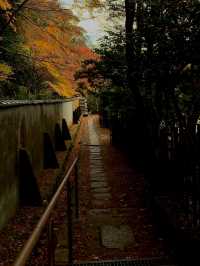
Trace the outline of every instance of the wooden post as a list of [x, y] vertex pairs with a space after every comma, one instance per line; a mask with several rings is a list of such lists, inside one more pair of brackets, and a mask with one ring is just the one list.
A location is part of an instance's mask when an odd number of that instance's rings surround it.
[[79, 216], [79, 194], [78, 196], [79, 190], [79, 186], [78, 181], [79, 183], [78, 176], [78, 162], [79, 162], [78, 160], [75, 166], [75, 215], [78, 220]]
[[73, 259], [73, 250], [72, 246], [73, 242], [72, 229], [72, 207], [71, 192], [72, 188], [71, 190], [71, 183], [68, 179], [67, 186], [67, 209], [68, 225], [68, 246], [69, 250], [68, 263], [70, 265], [72, 265]]
[[50, 266], [54, 266], [55, 264], [55, 245], [54, 241], [53, 228], [53, 220], [50, 218], [48, 225], [48, 229], [47, 227], [48, 233], [47, 231], [48, 235], [48, 265]]

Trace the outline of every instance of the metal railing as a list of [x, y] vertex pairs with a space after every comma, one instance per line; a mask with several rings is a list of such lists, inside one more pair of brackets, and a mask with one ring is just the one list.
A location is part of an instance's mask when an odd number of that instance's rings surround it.
[[[25, 244], [19, 255], [13, 265], [16, 266], [24, 266], [30, 257], [33, 250], [39, 240], [40, 237], [44, 228], [48, 225], [48, 240], [51, 241], [52, 230], [51, 215], [57, 202], [60, 195], [66, 184], [67, 184], [67, 200], [68, 228], [68, 235], [69, 255], [68, 262], [71, 263], [72, 261], [72, 232], [71, 228], [72, 224], [71, 193], [72, 183], [74, 183], [75, 191], [76, 216], [78, 218], [78, 171], [77, 167], [78, 157], [76, 157], [64, 178], [55, 193], [48, 205], [39, 221], [36, 226], [31, 235]], [[52, 248], [49, 249], [50, 254], [48, 254], [49, 265], [54, 265], [54, 257], [52, 253]], [[75, 177], [73, 181], [69, 178], [73, 170], [75, 168]]]

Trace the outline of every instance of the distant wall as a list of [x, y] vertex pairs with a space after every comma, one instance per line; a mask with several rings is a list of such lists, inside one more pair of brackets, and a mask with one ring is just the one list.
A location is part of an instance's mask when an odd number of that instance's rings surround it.
[[43, 137], [44, 133], [48, 133], [54, 144], [54, 135], [56, 122], [62, 127], [62, 119], [64, 118], [69, 126], [72, 124], [73, 118], [74, 103], [78, 102], [73, 100], [66, 101], [53, 101], [47, 102], [35, 101], [31, 103], [21, 104], [17, 104], [0, 105], [0, 228], [7, 222], [10, 217], [14, 214], [19, 203], [19, 189], [18, 166], [19, 149], [23, 148], [27, 150], [34, 170], [35, 176], [39, 174], [43, 167]]

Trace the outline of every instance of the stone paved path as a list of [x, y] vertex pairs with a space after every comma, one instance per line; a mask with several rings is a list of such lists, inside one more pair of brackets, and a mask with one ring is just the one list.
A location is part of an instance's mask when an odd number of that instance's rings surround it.
[[136, 171], [129, 163], [125, 155], [110, 144], [110, 135], [108, 130], [99, 128], [98, 116], [90, 116], [84, 119], [84, 125], [85, 129], [81, 140], [79, 194], [80, 204], [80, 217], [74, 228], [74, 249], [73, 253], [74, 261], [78, 262], [83, 261], [141, 258], [161, 257], [165, 257], [169, 254], [166, 249], [164, 240], [156, 235], [155, 228], [152, 222], [151, 214], [145, 205], [144, 196], [144, 180], [142, 174]]

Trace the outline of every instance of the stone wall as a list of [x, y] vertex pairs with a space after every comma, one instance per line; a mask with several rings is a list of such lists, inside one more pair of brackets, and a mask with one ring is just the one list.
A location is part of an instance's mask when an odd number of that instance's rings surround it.
[[56, 101], [44, 102], [38, 101], [30, 103], [19, 104], [5, 104], [7, 105], [0, 104], [0, 181], [0, 229], [7, 222], [10, 217], [14, 214], [19, 203], [19, 185], [18, 168], [19, 150], [23, 148], [27, 151], [35, 174], [38, 175], [43, 168], [43, 143], [44, 133], [48, 133], [54, 145], [55, 126], [57, 122], [62, 127], [62, 119], [66, 120], [68, 126], [72, 125], [74, 105], [78, 101], [72, 99], [68, 101]]

